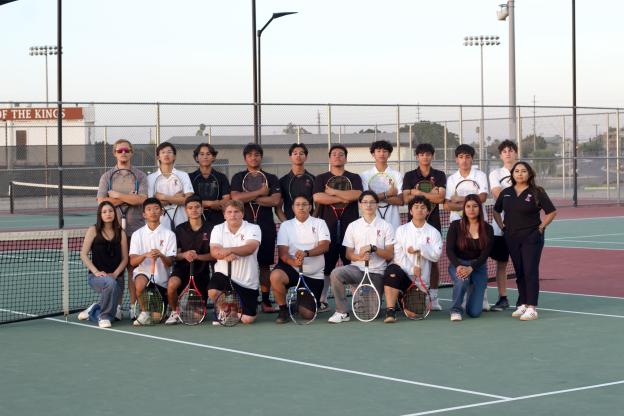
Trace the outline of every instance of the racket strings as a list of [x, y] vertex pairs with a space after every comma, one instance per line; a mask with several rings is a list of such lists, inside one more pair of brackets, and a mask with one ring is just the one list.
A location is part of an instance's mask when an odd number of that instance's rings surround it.
[[214, 306], [215, 308], [215, 313], [220, 323], [225, 326], [231, 326], [235, 325], [240, 321], [243, 311], [242, 303], [239, 295], [234, 291], [229, 292], [223, 292], [217, 299]]
[[287, 302], [291, 318], [295, 323], [302, 324], [306, 324], [311, 322], [316, 318], [317, 310], [316, 299], [312, 293], [308, 290], [306, 288], [300, 287], [301, 288], [289, 290]]
[[417, 287], [413, 287], [407, 291], [403, 297], [403, 308], [406, 314], [410, 313], [414, 315], [414, 318], [421, 318], [425, 317], [428, 313], [428, 297], [426, 293]]
[[355, 293], [353, 294], [352, 303], [353, 312], [359, 320], [372, 320], [377, 316], [380, 306], [380, 299], [373, 286], [363, 285], [356, 289]]
[[152, 320], [152, 323], [156, 323], [161, 322], [164, 308], [164, 304], [161, 295], [157, 289], [151, 284], [145, 288], [141, 294], [141, 302], [146, 311], [150, 316]]
[[204, 319], [205, 313], [205, 303], [201, 295], [194, 290], [190, 289], [181, 295], [178, 304], [179, 313], [180, 317], [184, 323], [193, 324], [198, 324]]

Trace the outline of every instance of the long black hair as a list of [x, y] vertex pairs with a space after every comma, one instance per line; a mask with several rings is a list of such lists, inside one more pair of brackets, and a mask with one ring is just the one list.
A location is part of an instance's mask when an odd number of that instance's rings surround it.
[[510, 179], [513, 187], [516, 185], [516, 181], [514, 177], [513, 173], [515, 169], [518, 165], [522, 165], [526, 168], [529, 175], [527, 182], [529, 191], [533, 195], [537, 206], [540, 207], [539, 195], [544, 192], [543, 188], [536, 185], [535, 180], [536, 175], [534, 169], [525, 161], [517, 161], [513, 166], [511, 170], [511, 175]]
[[95, 223], [96, 234], [102, 236], [103, 239], [104, 235], [102, 234], [104, 227], [104, 223], [101, 216], [102, 211], [105, 206], [109, 206], [113, 209], [114, 217], [112, 225], [114, 233], [114, 241], [120, 241], [121, 237], [121, 226], [117, 214], [117, 210], [111, 202], [107, 201], [103, 201], [98, 205], [97, 214], [96, 225]]
[[469, 220], [465, 213], [466, 204], [470, 201], [476, 202], [479, 208], [479, 214], [477, 218], [479, 234], [479, 247], [482, 251], [487, 246], [488, 242], [488, 236], [486, 222], [484, 216], [484, 212], [483, 205], [478, 195], [474, 194], [471, 194], [467, 196], [466, 195], [463, 206], [464, 213], [460, 221], [459, 228], [460, 230], [457, 243], [460, 250], [462, 251], [466, 250], [472, 237], [469, 230]]

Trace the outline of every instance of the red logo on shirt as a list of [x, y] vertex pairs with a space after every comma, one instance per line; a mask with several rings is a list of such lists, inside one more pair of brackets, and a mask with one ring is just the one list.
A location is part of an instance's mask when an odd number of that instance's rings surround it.
[[316, 234], [316, 228], [314, 227], [312, 227], [312, 233], [315, 234]]
[[245, 238], [244, 235], [241, 234], [240, 237], [241, 241], [244, 241]]
[[203, 233], [203, 241], [208, 241], [209, 239], [207, 233]]
[[160, 246], [161, 248], [164, 244], [164, 240], [160, 240]]

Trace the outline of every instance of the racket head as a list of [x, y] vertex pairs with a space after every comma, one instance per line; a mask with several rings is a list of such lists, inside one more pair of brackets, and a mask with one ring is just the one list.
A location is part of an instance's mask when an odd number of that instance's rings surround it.
[[214, 313], [217, 320], [222, 326], [231, 327], [237, 325], [241, 320], [243, 312], [243, 306], [240, 297], [236, 291], [228, 289], [220, 294], [215, 301], [214, 306]]
[[199, 196], [202, 200], [217, 201], [220, 197], [220, 188], [218, 180], [212, 173], [205, 179], [199, 174], [196, 180], [195, 187]]
[[156, 287], [156, 285], [151, 278], [150, 281], [141, 293], [139, 297], [140, 299], [140, 304], [144, 307], [143, 311], [148, 313], [150, 317], [149, 325], [157, 324], [161, 322], [164, 316], [165, 309], [164, 306], [164, 302], [160, 292]]
[[311, 200], [313, 192], [313, 180], [311, 176], [306, 174], [300, 175], [294, 175], [289, 182], [289, 186], [288, 190], [291, 201], [295, 202], [294, 201], [297, 196], [304, 196]]
[[[369, 189], [377, 194], [389, 191], [393, 184], [393, 180], [391, 176], [383, 172], [378, 172], [369, 179], [368, 184]], [[386, 201], [380, 201], [378, 206], [382, 208], [388, 205]]]
[[421, 191], [427, 193], [431, 192], [434, 188], [435, 186], [433, 182], [429, 180], [425, 179], [423, 179], [417, 183], [415, 187], [416, 189]]
[[[352, 184], [350, 180], [345, 176], [337, 175], [338, 176], [333, 176], [327, 181], [326, 185], [330, 188], [338, 190], [352, 190]], [[339, 204], [334, 204], [333, 207], [336, 208], [345, 208], [348, 204], [341, 203]]]
[[431, 310], [430, 298], [428, 293], [413, 282], [404, 293], [403, 295], [401, 304], [404, 315], [411, 320], [421, 320], [426, 318], [429, 314]]
[[503, 188], [507, 188], [511, 186], [512, 186], [511, 176], [509, 175], [505, 176], [500, 179], [500, 184], [501, 184]]
[[134, 194], [138, 193], [139, 183], [137, 178], [135, 174], [129, 169], [117, 169], [111, 174], [109, 182], [109, 190], [119, 192], [125, 194]]
[[[181, 180], [176, 175], [172, 174], [168, 177], [163, 175], [159, 175], [156, 180], [154, 186], [155, 192], [161, 193], [168, 196], [172, 196], [183, 192], [183, 185]], [[168, 215], [173, 225], [178, 207], [178, 205], [168, 205], [163, 208], [167, 216]]]
[[362, 280], [352, 295], [352, 310], [355, 317], [362, 322], [369, 322], [374, 320], [379, 314], [381, 306], [381, 298], [376, 288], [371, 283], [368, 267], [368, 260], [366, 263], [364, 274]]
[[456, 185], [455, 190], [455, 194], [459, 196], [466, 196], [472, 194], [479, 194], [480, 188], [477, 182], [470, 179], [466, 179], [461, 181]]
[[196, 289], [187, 287], [180, 296], [178, 300], [178, 306], [177, 311], [182, 322], [187, 325], [198, 325], [204, 320], [206, 313], [206, 304], [200, 294]]
[[290, 317], [293, 322], [300, 325], [306, 325], [311, 323], [316, 319], [317, 313], [317, 306], [316, 299], [310, 289], [306, 286], [302, 276], [300, 274], [298, 286], [289, 288], [287, 296], [287, 303]]
[[243, 190], [246, 192], [250, 192], [257, 191], [266, 186], [267, 182], [267, 178], [262, 172], [258, 171], [249, 171], [244, 177], [242, 183]]

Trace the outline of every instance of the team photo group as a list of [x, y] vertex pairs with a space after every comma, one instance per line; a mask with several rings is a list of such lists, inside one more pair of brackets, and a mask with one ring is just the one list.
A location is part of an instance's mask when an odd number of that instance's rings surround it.
[[[252, 324], [259, 313], [276, 313], [275, 322], [307, 324], [326, 312], [327, 322], [336, 324], [352, 320], [396, 322], [398, 315], [417, 320], [442, 309], [438, 296], [440, 258], [446, 255], [453, 286], [449, 312], [451, 321], [480, 317], [483, 310], [504, 311], [511, 307], [507, 298], [507, 266], [510, 258], [515, 272], [518, 294], [511, 316], [526, 321], [538, 319], [539, 269], [545, 231], [557, 213], [545, 190], [536, 183], [536, 173], [528, 163], [517, 160], [517, 144], [506, 139], [498, 147], [501, 166], [487, 174], [473, 166], [474, 148], [464, 143], [455, 148], [456, 171], [448, 174], [432, 167], [435, 148], [426, 142], [416, 145], [417, 169], [402, 173], [387, 164], [394, 148], [388, 141], [375, 141], [369, 146], [374, 165], [359, 174], [346, 170], [348, 148], [338, 143], [329, 148], [329, 171], [315, 176], [305, 169], [309, 149], [302, 143], [293, 143], [287, 151], [292, 166], [288, 174], [280, 178], [262, 169], [263, 149], [259, 144], [247, 144], [242, 152], [246, 168], [230, 178], [212, 167], [219, 152], [209, 143], [198, 144], [192, 154], [199, 167], [190, 174], [175, 168], [177, 148], [166, 141], [157, 147], [158, 170], [148, 175], [132, 165], [133, 145], [123, 138], [112, 146], [117, 165], [100, 177], [96, 223], [87, 230], [81, 252], [89, 286], [100, 294], [99, 301], [77, 315], [80, 320], [91, 320], [102, 328], [111, 328], [112, 322], [123, 319], [122, 304], [126, 287], [130, 298], [130, 318], [135, 326], [163, 323], [197, 325], [206, 319], [217, 325]], [[497, 301], [491, 306], [486, 295], [489, 257], [496, 262]], [[450, 225], [443, 240], [440, 210], [448, 211]], [[489, 196], [494, 202], [493, 219], [488, 223], [485, 203]], [[407, 221], [402, 225], [400, 207], [407, 206]], [[336, 306], [332, 309], [327, 301], [330, 287]]]

